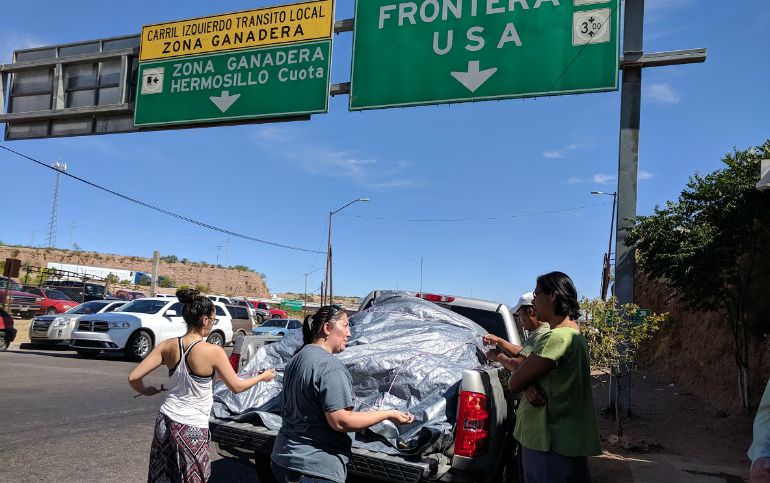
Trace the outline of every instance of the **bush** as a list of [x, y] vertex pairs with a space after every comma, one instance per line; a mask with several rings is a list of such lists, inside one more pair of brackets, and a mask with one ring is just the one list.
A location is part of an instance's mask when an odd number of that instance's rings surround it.
[[206, 293], [210, 292], [210, 287], [209, 285], [197, 284], [194, 288], [202, 293]]
[[159, 280], [159, 281], [158, 285], [163, 288], [170, 288], [175, 286], [176, 282], [172, 279], [169, 277], [164, 277]]
[[177, 263], [179, 260], [177, 256], [175, 255], [166, 255], [168, 256], [164, 256], [160, 257], [160, 260], [169, 263]]

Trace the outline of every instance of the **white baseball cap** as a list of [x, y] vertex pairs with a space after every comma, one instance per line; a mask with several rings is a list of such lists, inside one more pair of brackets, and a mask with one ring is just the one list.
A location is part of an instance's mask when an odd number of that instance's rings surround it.
[[522, 306], [532, 306], [534, 298], [534, 292], [527, 292], [522, 295], [519, 299], [517, 304], [511, 313], [517, 313]]

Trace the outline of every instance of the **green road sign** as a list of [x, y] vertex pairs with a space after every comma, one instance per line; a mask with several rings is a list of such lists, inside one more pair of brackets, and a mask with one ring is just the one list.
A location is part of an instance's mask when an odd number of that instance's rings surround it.
[[301, 311], [303, 308], [303, 301], [299, 300], [285, 299], [280, 303], [280, 308], [287, 311]]
[[150, 126], [238, 120], [270, 117], [324, 113], [328, 108], [331, 39], [295, 44], [140, 63], [134, 121], [135, 126]]
[[428, 104], [616, 90], [618, 85], [618, 0], [356, 0], [354, 31], [354, 45], [350, 100], [350, 110], [356, 110]]

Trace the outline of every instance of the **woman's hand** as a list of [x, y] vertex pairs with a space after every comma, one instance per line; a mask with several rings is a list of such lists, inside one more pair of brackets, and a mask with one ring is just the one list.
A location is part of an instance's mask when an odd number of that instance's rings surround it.
[[411, 424], [414, 420], [414, 416], [409, 413], [396, 410], [390, 410], [388, 415], [387, 419], [396, 424]]
[[536, 385], [531, 385], [524, 390], [524, 395], [531, 405], [538, 407], [545, 405], [547, 401], [546, 397]]
[[258, 379], [262, 382], [267, 382], [272, 381], [276, 378], [276, 373], [274, 369], [273, 368], [269, 368], [263, 372], [258, 376]]
[[502, 356], [501, 355], [500, 351], [495, 348], [493, 348], [486, 353], [486, 358], [491, 361], [497, 362], [501, 362], [500, 357]]

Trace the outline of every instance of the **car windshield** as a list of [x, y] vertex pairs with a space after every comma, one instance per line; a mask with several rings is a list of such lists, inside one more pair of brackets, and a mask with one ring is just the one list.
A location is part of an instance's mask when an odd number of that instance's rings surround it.
[[43, 291], [49, 299], [60, 300], [70, 300], [72, 299], [63, 292], [56, 290], [47, 290], [47, 289]]
[[138, 299], [128, 303], [115, 312], [127, 312], [151, 314], [157, 313], [170, 302], [166, 300], [156, 300]]
[[[22, 285], [12, 280], [10, 282], [10, 286], [11, 290], [18, 291], [22, 291]], [[0, 279], [0, 289], [6, 289], [7, 283], [8, 283], [8, 279], [6, 277], [2, 277], [2, 279]]]
[[269, 320], [264, 322], [261, 326], [261, 327], [274, 328], [285, 328], [288, 322], [288, 320], [284, 319], [271, 319]]
[[97, 313], [105, 307], [109, 302], [93, 301], [89, 302], [83, 303], [65, 312], [65, 313], [70, 314], [93, 314]]

